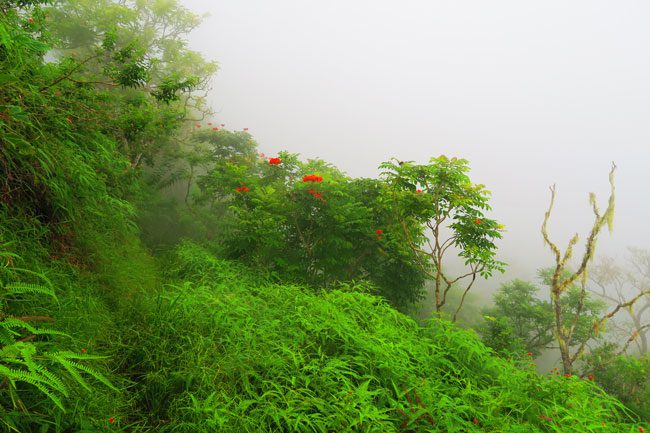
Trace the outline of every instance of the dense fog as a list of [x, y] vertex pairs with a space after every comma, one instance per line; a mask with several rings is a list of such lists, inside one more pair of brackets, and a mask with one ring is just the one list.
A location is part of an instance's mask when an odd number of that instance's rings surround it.
[[283, 149], [327, 160], [354, 176], [377, 176], [379, 163], [392, 157], [422, 162], [441, 154], [469, 159], [474, 182], [484, 183], [493, 193], [493, 216], [505, 224], [508, 230], [501, 242], [501, 256], [509, 265], [507, 273], [495, 280], [535, 277], [536, 269], [552, 264], [550, 252], [543, 244], [539, 229], [550, 197], [548, 185], [557, 184], [557, 200], [550, 224], [551, 237], [563, 247], [576, 231], [584, 240], [593, 220], [587, 193], [594, 191], [604, 207], [608, 192], [607, 173], [613, 160], [617, 165], [617, 199], [614, 233], [601, 235], [597, 252], [624, 261], [628, 245], [646, 249], [650, 242], [650, 206], [645, 199], [650, 155], [648, 120], [650, 113], [650, 60], [643, 53], [650, 40], [650, 29], [646, 24], [650, 5], [636, 1], [618, 3], [591, 1], [528, 3], [513, 1], [409, 1], [305, 2], [282, 0], [275, 2], [183, 0], [191, 10], [210, 15], [191, 36], [191, 46], [221, 64], [208, 98], [218, 119], [234, 129], [247, 127], [265, 151], [272, 153]]

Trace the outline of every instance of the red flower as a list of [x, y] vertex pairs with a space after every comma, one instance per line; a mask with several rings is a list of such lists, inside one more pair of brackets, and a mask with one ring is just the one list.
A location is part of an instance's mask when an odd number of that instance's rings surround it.
[[113, 424], [115, 422], [115, 418], [111, 417], [108, 419], [109, 424]]
[[421, 189], [417, 189], [416, 192], [416, 193], [420, 193], [423, 191]]
[[645, 433], [645, 429], [643, 427], [639, 427], [639, 432], [644, 433]]
[[220, 124], [221, 127], [224, 127], [226, 125], [224, 124]]
[[279, 165], [281, 163], [281, 159], [276, 157], [274, 157], [269, 159], [269, 164], [272, 165]]
[[478, 422], [479, 422], [477, 418], [473, 418], [473, 422], [474, 424], [478, 424]]
[[475, 218], [474, 223], [479, 224], [481, 223], [481, 220], [480, 219], [476, 219]]
[[196, 127], [199, 128], [202, 126], [200, 124], [196, 124]]
[[220, 129], [217, 127], [213, 127], [212, 130], [218, 131]]
[[303, 177], [302, 181], [305, 182], [322, 182], [323, 178], [321, 176], [313, 175], [315, 174], [311, 174]]
[[244, 133], [245, 132], [248, 131], [248, 128], [243, 128]]
[[208, 122], [207, 125], [211, 126], [212, 124], [212, 122]]
[[527, 352], [527, 355], [531, 357], [533, 356], [533, 353], [531, 352]]
[[250, 189], [244, 185], [241, 186], [236, 188], [235, 187], [235, 191], [240, 192], [246, 192], [250, 191]]
[[87, 351], [86, 348], [82, 348], [81, 351], [82, 354], [86, 354]]
[[33, 21], [35, 20], [31, 17], [27, 19], [29, 20], [28, 21], [31, 23], [35, 22]]
[[56, 91], [55, 94], [56, 96], [60, 96], [61, 94], [61, 92], [60, 91]]
[[567, 378], [572, 376], [573, 375], [569, 373], [565, 373], [564, 376], [564, 377], [568, 377]]
[[590, 375], [588, 376], [588, 380], [594, 381], [592, 380], [594, 380], [594, 376]]
[[376, 235], [377, 236], [375, 236], [377, 240], [380, 240], [382, 238], [383, 230], [381, 229], [376, 229], [375, 231]]

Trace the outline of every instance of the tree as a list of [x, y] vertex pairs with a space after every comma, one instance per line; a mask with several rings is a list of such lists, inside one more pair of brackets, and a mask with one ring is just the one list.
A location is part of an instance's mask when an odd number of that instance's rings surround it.
[[[321, 160], [300, 161], [297, 155], [281, 152], [278, 157], [268, 158], [254, 154], [240, 145], [223, 146], [230, 141], [228, 132], [216, 131], [213, 143], [217, 144], [209, 172], [196, 178], [200, 191], [194, 202], [198, 205], [207, 204], [213, 211], [225, 216], [221, 221], [223, 230], [219, 242], [227, 257], [235, 258], [263, 269], [279, 280], [302, 282], [318, 288], [334, 287], [342, 282], [360, 280], [369, 282], [385, 297], [397, 306], [403, 306], [420, 298], [425, 277], [416, 265], [414, 256], [406, 241], [389, 202], [384, 200], [386, 185], [379, 180], [350, 178], [331, 165]], [[408, 235], [421, 236], [415, 226]]]
[[[545, 349], [552, 348], [551, 344], [555, 339], [553, 331], [554, 326], [553, 304], [538, 297], [540, 288], [533, 283], [520, 280], [515, 280], [502, 285], [494, 297], [495, 306], [484, 310], [485, 323], [480, 331], [486, 345], [505, 355], [519, 355], [528, 352], [535, 356]], [[562, 316], [576, 323], [572, 342], [572, 346], [583, 344], [597, 337], [591, 325], [599, 318], [605, 308], [605, 304], [601, 301], [593, 299], [588, 295], [582, 299], [580, 286], [572, 285], [562, 296]], [[548, 286], [553, 270], [549, 268], [540, 270], [539, 277]], [[571, 272], [566, 270], [565, 277]]]
[[[568, 265], [573, 253], [573, 248], [580, 239], [577, 233], [570, 240], [564, 253], [551, 241], [548, 235], [547, 225], [552, 211], [555, 197], [555, 186], [551, 186], [551, 200], [542, 225], [541, 230], [545, 244], [549, 246], [555, 258], [555, 265], [549, 278], [551, 301], [553, 306], [555, 327], [554, 333], [559, 346], [563, 367], [565, 374], [571, 374], [574, 364], [583, 354], [587, 344], [587, 339], [579, 344], [576, 350], [572, 354], [571, 349], [575, 340], [576, 332], [581, 315], [579, 314], [571, 318], [565, 317], [563, 297], [576, 283], [580, 284], [577, 300], [578, 312], [582, 312], [585, 307], [587, 299], [587, 268], [594, 256], [597, 236], [606, 223], [612, 231], [615, 199], [614, 177], [616, 166], [613, 164], [609, 174], [610, 194], [608, 205], [605, 212], [601, 213], [596, 202], [595, 194], [591, 193], [589, 197], [595, 219], [586, 242], [585, 251], [580, 260], [577, 270], [568, 272]], [[630, 308], [647, 293], [643, 291], [629, 300], [619, 303], [603, 316], [593, 322], [592, 329], [597, 335], [608, 320], [618, 313], [621, 309]]]
[[[490, 210], [488, 200], [490, 193], [483, 185], [473, 184], [467, 174], [469, 169], [467, 160], [440, 156], [423, 165], [393, 160], [382, 164], [382, 176], [390, 188], [387, 198], [391, 202], [397, 220], [421, 270], [434, 282], [436, 312], [440, 315], [448, 299], [449, 292], [455, 284], [464, 284], [462, 298], [452, 317], [455, 322], [467, 294], [479, 276], [489, 278], [494, 270], [503, 272], [505, 263], [497, 260], [495, 240], [500, 239], [503, 228], [498, 222], [485, 216], [484, 212]], [[449, 275], [446, 268], [449, 253], [453, 248], [464, 262], [465, 271], [456, 276]], [[421, 227], [416, 237], [412, 233], [413, 227]]]
[[120, 142], [123, 153], [130, 159], [132, 168], [139, 168], [144, 161], [151, 166], [162, 149], [175, 145], [175, 141], [168, 138], [170, 132], [177, 130], [183, 122], [203, 118], [211, 112], [205, 103], [210, 78], [216, 70], [216, 64], [205, 60], [200, 53], [188, 49], [185, 36], [201, 22], [201, 18], [180, 5], [176, 0], [167, 1], [151, 0], [142, 1], [120, 0], [58, 0], [49, 10], [49, 25], [56, 42], [53, 54], [67, 63], [68, 67], [61, 76], [55, 78], [46, 88], [50, 88], [62, 83], [71, 83], [86, 87], [91, 86], [110, 91], [111, 97], [120, 101], [113, 108], [94, 118], [98, 124], [112, 123], [113, 128], [106, 128]]
[[[624, 269], [615, 263], [613, 259], [605, 257], [600, 260], [590, 273], [589, 279], [597, 287], [590, 290], [613, 305], [617, 305], [625, 302], [626, 293], [642, 293], [650, 288], [650, 255], [648, 251], [636, 248], [629, 248], [628, 268]], [[647, 334], [650, 327], [650, 298], [647, 294], [638, 301], [642, 304], [637, 308], [625, 308], [630, 320], [628, 329], [623, 329], [624, 335], [627, 340], [620, 352], [625, 352], [634, 341], [640, 354], [648, 353], [648, 338]]]
[[528, 352], [538, 354], [553, 340], [552, 329], [552, 312], [549, 303], [537, 298], [539, 288], [533, 283], [517, 279], [501, 285], [500, 289], [493, 297], [495, 305], [482, 311], [486, 320], [480, 331], [484, 343], [498, 352], [505, 355], [513, 355]]

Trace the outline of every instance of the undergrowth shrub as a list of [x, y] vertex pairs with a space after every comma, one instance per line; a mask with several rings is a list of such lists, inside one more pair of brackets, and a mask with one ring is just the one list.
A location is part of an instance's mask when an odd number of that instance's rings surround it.
[[[7, 431], [25, 432], [35, 430], [45, 432], [50, 430], [59, 431], [71, 426], [93, 426], [93, 416], [103, 417], [98, 411], [114, 407], [115, 396], [110, 394], [118, 390], [103, 373], [105, 357], [92, 354], [85, 348], [77, 347], [78, 341], [61, 330], [61, 326], [55, 322], [56, 305], [70, 300], [67, 296], [59, 297], [55, 285], [46, 275], [20, 266], [22, 260], [20, 256], [10, 251], [6, 243], [0, 247], [0, 352], [0, 396], [0, 421]], [[102, 400], [104, 404], [97, 406], [97, 402]]]
[[607, 432], [633, 431], [636, 427], [622, 405], [587, 380], [561, 376], [540, 377], [529, 364], [515, 365], [493, 355], [472, 332], [464, 331], [445, 321], [433, 320], [423, 328], [376, 297], [359, 292], [335, 290], [316, 295], [300, 287], [266, 283], [237, 265], [219, 260], [195, 245], [184, 243], [167, 269], [178, 277], [176, 284], [168, 285], [151, 304], [155, 312], [128, 359], [141, 375], [136, 379], [139, 403], [149, 411], [148, 425], [162, 432]]
[[618, 348], [612, 343], [608, 343], [594, 350], [586, 356], [582, 368], [585, 375], [589, 375], [594, 378], [595, 382], [607, 392], [619, 398], [625, 405], [645, 419], [650, 421], [650, 354], [646, 353], [639, 356], [622, 355], [618, 353]]

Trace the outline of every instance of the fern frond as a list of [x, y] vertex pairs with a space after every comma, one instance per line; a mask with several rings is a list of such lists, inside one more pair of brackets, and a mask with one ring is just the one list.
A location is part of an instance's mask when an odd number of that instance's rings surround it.
[[104, 375], [92, 368], [72, 360], [73, 359], [78, 357], [78, 355], [67, 352], [58, 352], [47, 355], [56, 361], [67, 370], [70, 375], [81, 385], [88, 390], [91, 390], [84, 378], [79, 373], [79, 371], [83, 372], [89, 375], [114, 391], [119, 391]]
[[44, 328], [39, 328], [35, 327], [28, 323], [28, 322], [11, 317], [5, 317], [0, 323], [0, 329], [8, 330], [15, 335], [19, 335], [21, 334], [11, 331], [13, 329], [24, 329], [35, 335], [57, 335], [64, 336], [68, 337], [68, 335], [60, 331]]
[[60, 399], [52, 390], [54, 387], [47, 377], [36, 372], [17, 369], [12, 369], [0, 364], [0, 376], [4, 376], [11, 384], [12, 388], [16, 389], [16, 382], [19, 381], [30, 384], [35, 387], [45, 395], [58, 407], [65, 412], [63, 405]]
[[50, 279], [42, 273], [33, 271], [28, 269], [17, 267], [13, 267], [12, 266], [11, 271], [16, 272], [20, 272], [31, 275], [35, 277], [39, 280], [43, 282], [47, 287], [53, 290], [54, 286]]
[[3, 292], [1, 295], [3, 297], [21, 294], [40, 294], [56, 298], [53, 288], [41, 285], [29, 283], [19, 282], [15, 282], [4, 285]]
[[47, 378], [49, 386], [53, 388], [67, 397], [68, 393], [66, 388], [62, 381], [55, 375], [48, 370], [43, 366], [34, 361], [33, 356], [36, 352], [35, 347], [31, 344], [21, 343], [17, 343], [16, 346], [19, 346], [19, 350], [24, 360], [24, 364], [29, 370], [37, 373]]

